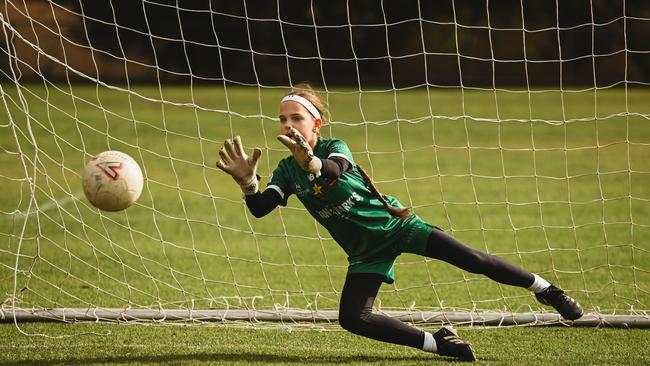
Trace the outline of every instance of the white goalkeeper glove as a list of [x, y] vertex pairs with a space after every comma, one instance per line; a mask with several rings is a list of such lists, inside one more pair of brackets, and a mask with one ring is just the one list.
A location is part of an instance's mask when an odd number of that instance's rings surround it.
[[295, 160], [302, 169], [313, 174], [317, 177], [321, 176], [322, 161], [314, 155], [312, 150], [305, 138], [301, 135], [299, 131], [292, 127], [290, 130], [290, 136], [280, 135], [276, 138], [290, 150]]
[[242, 192], [246, 195], [250, 195], [258, 193], [259, 185], [256, 173], [257, 169], [258, 161], [261, 155], [261, 150], [258, 148], [253, 149], [252, 157], [247, 156], [243, 149], [240, 136], [236, 136], [233, 140], [228, 139], [224, 142], [224, 146], [218, 151], [221, 158], [216, 164], [218, 168], [231, 175], [236, 182], [240, 185]]

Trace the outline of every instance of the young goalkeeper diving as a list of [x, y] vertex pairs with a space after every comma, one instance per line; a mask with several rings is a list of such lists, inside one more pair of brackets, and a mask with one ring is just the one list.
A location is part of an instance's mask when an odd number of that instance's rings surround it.
[[230, 175], [240, 186], [249, 209], [255, 217], [263, 217], [280, 205], [285, 206], [290, 195], [295, 194], [312, 216], [325, 228], [348, 255], [349, 266], [341, 296], [339, 312], [339, 324], [345, 329], [353, 333], [381, 341], [408, 346], [468, 361], [476, 360], [472, 347], [457, 336], [454, 330], [444, 327], [432, 334], [413, 327], [387, 316], [372, 313], [372, 307], [381, 284], [394, 282], [393, 266], [400, 253], [412, 253], [444, 261], [469, 272], [482, 274], [500, 283], [524, 288], [534, 292], [539, 301], [556, 309], [567, 320], [579, 319], [583, 313], [581, 306], [564, 292], [539, 276], [523, 269], [506, 260], [471, 248], [425, 222], [400, 204], [395, 198], [380, 193], [363, 169], [355, 163], [348, 147], [342, 140], [321, 138], [319, 134], [326, 109], [322, 101], [307, 87], [293, 91], [281, 100], [279, 117], [281, 134], [277, 139], [288, 148], [292, 155], [280, 161], [264, 191], [260, 192], [256, 171], [261, 149], [254, 149], [251, 157], [245, 153], [239, 136], [225, 141], [216, 166]]

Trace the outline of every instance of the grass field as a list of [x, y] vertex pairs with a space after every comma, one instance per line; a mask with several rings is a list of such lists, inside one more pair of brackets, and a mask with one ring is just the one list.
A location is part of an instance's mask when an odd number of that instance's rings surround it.
[[[459, 364], [448, 358], [435, 356], [413, 349], [375, 342], [346, 332], [292, 332], [273, 330], [250, 330], [226, 328], [104, 325], [26, 324], [21, 326], [25, 331], [33, 333], [67, 334], [91, 331], [108, 335], [83, 335], [70, 338], [54, 339], [21, 336], [12, 324], [0, 325], [4, 340], [0, 345], [0, 365], [144, 365], [396, 365], [424, 365]], [[479, 359], [477, 365], [645, 365], [650, 363], [647, 330], [539, 327], [526, 328], [460, 329], [461, 335], [470, 341]]]
[[[5, 193], [0, 198], [0, 291], [9, 301], [15, 292], [17, 307], [81, 307], [184, 308], [227, 307], [336, 309], [346, 267], [345, 255], [292, 197], [288, 206], [258, 221], [247, 213], [234, 182], [213, 166], [223, 139], [240, 134], [247, 148], [259, 146], [264, 152], [259, 173], [266, 179], [286, 152], [277, 141], [277, 104], [284, 89], [227, 88], [135, 87], [129, 93], [86, 85], [24, 86], [20, 99], [14, 86], [3, 85], [2, 115], [11, 122], [0, 122], [0, 184]], [[589, 312], [626, 313], [650, 309], [650, 110], [648, 90], [525, 93], [445, 90], [355, 93], [349, 90], [328, 94], [333, 122], [324, 127], [321, 134], [346, 140], [357, 162], [367, 168], [383, 192], [395, 196], [422, 217], [478, 249], [501, 255], [546, 277], [572, 292]], [[187, 328], [29, 324], [27, 330], [55, 335], [89, 328], [115, 331], [108, 337], [81, 337], [60, 341], [18, 336], [12, 325], [3, 325], [11, 341], [2, 345], [7, 364], [44, 360], [46, 364], [99, 363], [206, 363], [213, 360], [224, 363], [361, 363], [372, 361], [389, 364], [431, 362], [431, 358], [414, 351], [390, 347], [379, 349], [370, 342], [341, 332], [251, 331], [209, 327]], [[525, 328], [496, 330], [467, 330], [467, 336], [489, 363], [548, 364], [569, 352], [570, 363], [647, 364], [647, 335], [643, 331]], [[531, 295], [417, 256], [403, 255], [396, 266], [397, 283], [384, 287], [377, 305], [383, 309], [470, 310], [542, 311]], [[90, 155], [110, 148], [130, 153], [141, 165], [146, 177], [145, 189], [137, 205], [119, 213], [101, 213], [84, 201], [79, 177]], [[35, 186], [35, 205], [31, 205], [28, 175]], [[186, 347], [171, 347], [179, 335], [188, 342]], [[56, 346], [64, 343], [76, 347], [73, 353]], [[584, 349], [562, 340], [573, 336]], [[45, 346], [37, 352], [23, 352], [34, 345]], [[79, 349], [93, 349], [87, 359]], [[597, 354], [582, 362], [588, 352]]]

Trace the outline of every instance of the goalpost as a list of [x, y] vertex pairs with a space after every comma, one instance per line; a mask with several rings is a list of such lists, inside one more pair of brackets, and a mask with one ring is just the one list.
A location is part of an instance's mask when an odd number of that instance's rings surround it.
[[[0, 158], [0, 288], [2, 295], [0, 321], [77, 321], [178, 322], [253, 327], [323, 328], [336, 322], [338, 301], [347, 266], [345, 254], [295, 199], [259, 221], [248, 213], [235, 183], [214, 166], [224, 140], [240, 134], [247, 150], [260, 146], [262, 188], [286, 150], [276, 140], [278, 102], [291, 86], [307, 80], [331, 107], [322, 135], [344, 139], [383, 192], [395, 196], [417, 214], [475, 248], [504, 257], [560, 285], [582, 304], [587, 314], [575, 325], [649, 327], [650, 323], [650, 72], [650, 8], [641, 2], [623, 0], [606, 8], [599, 2], [462, 1], [346, 2], [226, 2], [82, 0], [40, 1], [6, 0], [1, 13]], [[397, 282], [382, 287], [375, 309], [407, 322], [482, 325], [519, 325], [563, 323], [562, 319], [521, 289], [504, 286], [426, 258], [402, 255], [396, 265]], [[123, 212], [101, 212], [85, 201], [80, 184], [83, 167], [93, 154], [112, 149], [126, 152], [139, 162], [146, 180], [141, 200]]]

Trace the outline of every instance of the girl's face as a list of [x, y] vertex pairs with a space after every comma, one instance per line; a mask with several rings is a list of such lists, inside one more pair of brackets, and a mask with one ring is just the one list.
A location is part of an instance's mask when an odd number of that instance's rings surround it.
[[280, 112], [279, 116], [280, 124], [280, 133], [284, 135], [288, 135], [291, 127], [292, 127], [299, 131], [309, 144], [312, 149], [315, 147], [318, 137], [318, 133], [320, 129], [322, 122], [321, 118], [315, 119], [307, 109], [297, 102], [289, 100], [280, 104]]

